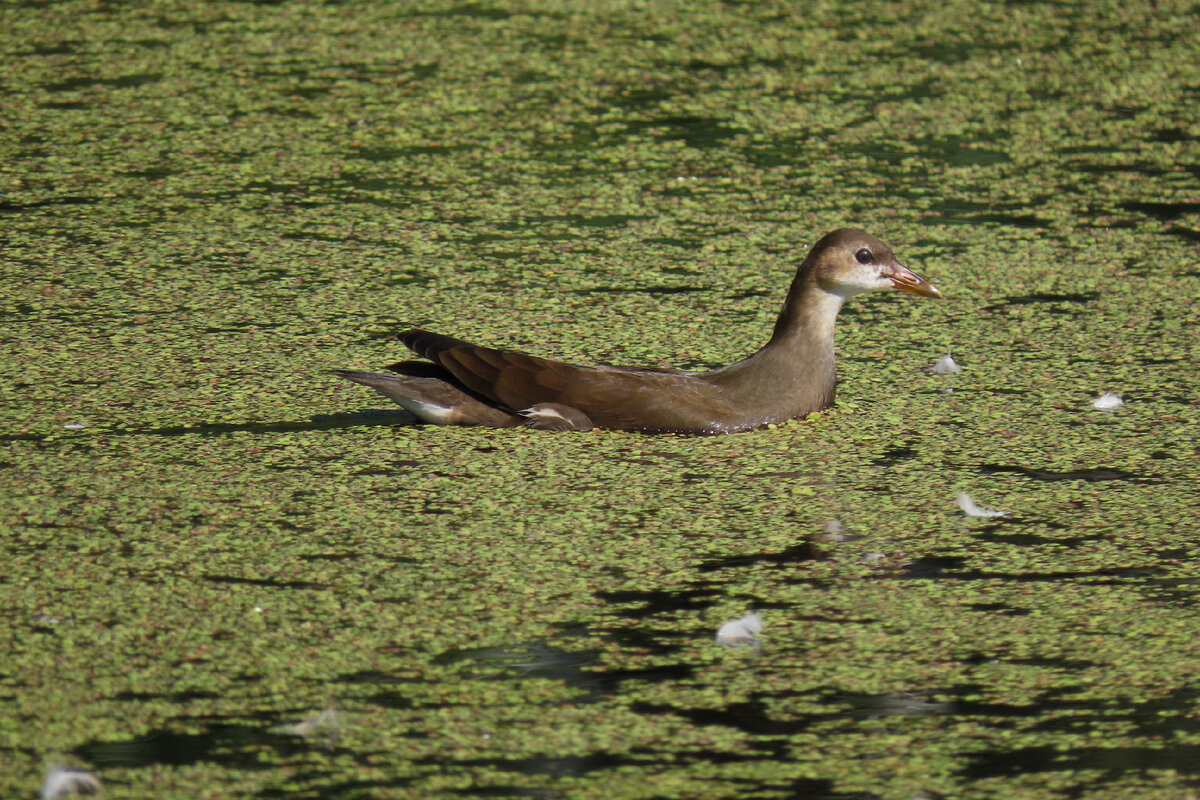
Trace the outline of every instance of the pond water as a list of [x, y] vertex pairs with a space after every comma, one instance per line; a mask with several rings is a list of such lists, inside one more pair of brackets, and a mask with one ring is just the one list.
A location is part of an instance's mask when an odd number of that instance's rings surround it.
[[[1193, 5], [1172, 2], [1087, 9], [1056, 3], [457, 4], [225, 3], [147, 7], [71, 1], [8, 6], [0, 30], [6, 69], [1, 139], [0, 582], [6, 655], [0, 661], [0, 795], [34, 797], [52, 762], [91, 771], [110, 798], [688, 797], [1191, 797], [1199, 780], [1196, 404], [1200, 399], [1200, 20]], [[740, 359], [765, 341], [797, 261], [825, 230], [850, 225], [879, 235], [948, 298], [855, 297], [838, 321], [839, 405], [810, 419], [725, 438], [429, 428], [329, 371], [379, 368], [404, 356], [394, 334], [411, 325], [574, 362], [703, 368]], [[756, 641], [722, 647], [716, 630], [754, 611], [763, 619]], [[955, 500], [962, 492], [1003, 517], [966, 517]], [[930, 374], [947, 352], [964, 370], [953, 376]], [[1106, 391], [1126, 401], [1107, 411], [1091, 404]]]

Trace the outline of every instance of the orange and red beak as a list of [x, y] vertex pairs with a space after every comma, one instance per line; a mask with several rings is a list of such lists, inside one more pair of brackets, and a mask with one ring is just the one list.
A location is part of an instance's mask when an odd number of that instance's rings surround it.
[[894, 288], [920, 296], [933, 297], [944, 297], [939, 289], [934, 285], [902, 265], [894, 259], [890, 267], [890, 275]]

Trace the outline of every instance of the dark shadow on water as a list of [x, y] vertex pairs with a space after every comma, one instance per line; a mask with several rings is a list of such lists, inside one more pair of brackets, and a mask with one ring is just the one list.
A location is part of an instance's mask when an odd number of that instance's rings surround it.
[[[1050, 221], [1025, 212], [1030, 204], [1021, 203], [1011, 204], [983, 203], [964, 200], [947, 201], [931, 204], [929, 216], [922, 217], [922, 224], [980, 224], [987, 223], [1022, 228], [1039, 228], [1048, 226]], [[1030, 203], [1036, 206], [1038, 201], [1034, 200]]]
[[[1200, 597], [1200, 579], [1194, 578], [1160, 578], [1147, 581], [1148, 594], [1158, 600], [1189, 607], [1194, 607]], [[1159, 556], [1165, 558], [1177, 558], [1180, 556], [1164, 555]], [[1190, 552], [1183, 556], [1190, 558]]]
[[406, 159], [414, 156], [433, 155], [445, 155], [468, 151], [474, 148], [470, 145], [456, 145], [414, 146], [395, 148], [380, 148], [356, 147], [347, 154], [347, 158], [363, 160], [371, 162], [387, 162]]
[[961, 577], [966, 560], [960, 557], [947, 557], [927, 556], [911, 562], [897, 577], [904, 579], [922, 579], [955, 578]]
[[1161, 202], [1132, 202], [1122, 202], [1121, 207], [1126, 210], [1142, 213], [1163, 221], [1170, 221], [1186, 215], [1200, 213], [1200, 203], [1194, 202], [1167, 203]]
[[[473, 759], [450, 762], [457, 766], [481, 768], [526, 775], [568, 778], [625, 767], [643, 770], [652, 767], [675, 770], [687, 765], [701, 763], [717, 765], [770, 761], [785, 756], [785, 750], [752, 753], [724, 751], [708, 749], [662, 750], [640, 747], [625, 753], [595, 752], [590, 754], [557, 757], [539, 756], [517, 759]], [[858, 792], [851, 794], [834, 792], [834, 781], [817, 778], [798, 778], [781, 784], [754, 777], [734, 779], [739, 786], [739, 797], [777, 796], [815, 800], [873, 800], [876, 796]], [[557, 789], [498, 784], [453, 790], [455, 794], [476, 797], [524, 797], [555, 798], [569, 796]], [[443, 769], [448, 761], [440, 759], [421, 759], [414, 763]], [[657, 794], [652, 797], [665, 797], [677, 795]]]
[[539, 677], [563, 681], [569, 685], [588, 682], [580, 679], [581, 672], [580, 667], [596, 663], [596, 658], [589, 654], [568, 651], [537, 641], [508, 646], [446, 651], [433, 658], [433, 664], [444, 665], [460, 664], [473, 668], [492, 669], [498, 678], [513, 675], [525, 677]]
[[[1194, 734], [1200, 730], [1200, 721], [1186, 713], [1195, 706], [1197, 694], [1193, 688], [1182, 688], [1144, 703], [1122, 704], [1111, 699], [1074, 700], [1075, 687], [1062, 687], [1044, 693], [1028, 706], [1006, 706], [1012, 712], [1025, 710], [1024, 716], [1034, 718], [1045, 715], [1045, 721], [1036, 724], [1036, 728], [1058, 733], [1065, 729], [1083, 733], [1102, 723], [1129, 722], [1134, 728], [1126, 735], [1151, 737], [1165, 743], [1162, 747], [1133, 746], [1129, 747], [1074, 747], [1069, 750], [1050, 745], [967, 754], [968, 764], [961, 774], [972, 780], [1016, 775], [1027, 776], [1035, 772], [1064, 772], [1087, 771], [1086, 780], [1081, 780], [1079, 788], [1104, 786], [1117, 780], [1125, 772], [1176, 771], [1194, 775], [1196, 763], [1200, 763], [1200, 746], [1190, 742], [1170, 743], [1182, 734]], [[981, 703], [964, 703], [960, 709], [961, 714], [982, 715], [995, 714], [994, 706]]]
[[[635, 703], [631, 708], [635, 713], [654, 716], [673, 715], [686, 719], [698, 726], [716, 726], [729, 728], [756, 736], [785, 737], [802, 733], [818, 722], [839, 717], [839, 713], [828, 713], [805, 715], [789, 719], [779, 719], [772, 717], [766, 701], [755, 699], [729, 704], [719, 708], [683, 708], [665, 704]], [[767, 748], [770, 752], [769, 758], [782, 757], [786, 754], [785, 742], [758, 742], [757, 746]]]
[[598, 295], [607, 296], [615, 294], [638, 294], [642, 293], [654, 295], [670, 295], [705, 292], [709, 290], [700, 287], [681, 285], [655, 285], [651, 286], [634, 287], [600, 286], [590, 288], [567, 290], [566, 294], [587, 295]]
[[232, 576], [210, 575], [204, 575], [204, 580], [214, 583], [223, 584], [249, 585], [275, 588], [292, 589], [317, 589], [326, 588], [326, 584], [314, 582], [298, 581], [281, 581], [273, 579], [257, 579]]
[[832, 695], [827, 699], [831, 703], [850, 705], [849, 717], [853, 719], [877, 719], [887, 717], [917, 715], [946, 715], [957, 713], [957, 703], [953, 701], [935, 700], [923, 694], [910, 692], [893, 692], [882, 694], [863, 694], [841, 693]]
[[[783, 784], [763, 784], [763, 790], [771, 790], [779, 793], [772, 795], [808, 800], [880, 800], [881, 795], [860, 791], [855, 791], [850, 793], [833, 791], [834, 782], [829, 780], [813, 778], [798, 778]], [[935, 793], [925, 793], [925, 797], [929, 800], [939, 800], [940, 796]], [[914, 798], [923, 796], [917, 793]]]
[[[627, 681], [658, 682], [686, 679], [691, 676], [693, 669], [690, 665], [664, 665], [641, 669], [598, 669], [600, 660], [594, 653], [569, 651], [541, 642], [504, 647], [449, 651], [438, 656], [434, 663], [446, 665], [460, 664], [477, 679], [518, 680], [537, 678], [556, 681], [579, 690], [580, 694], [566, 701], [572, 704], [592, 703], [619, 691], [622, 683]], [[644, 649], [668, 652], [679, 648], [654, 642], [632, 643], [624, 640], [623, 634], [636, 632], [648, 640], [652, 632], [641, 631], [605, 630], [605, 637], [618, 641], [626, 649]]]
[[450, 790], [453, 794], [468, 797], [493, 798], [535, 798], [539, 800], [558, 800], [564, 796], [560, 791], [544, 788], [526, 787], [507, 785], [498, 785], [474, 788], [458, 788]]
[[1001, 519], [998, 525], [991, 525], [985, 530], [974, 532], [975, 538], [980, 540], [1020, 547], [1029, 546], [1054, 545], [1071, 548], [1090, 542], [1101, 540], [1107, 537], [1102, 532], [1094, 535], [1062, 538], [1057, 538], [1029, 533], [1017, 533], [993, 532], [1000, 525], [1010, 525], [1020, 522], [1015, 518], [1010, 517]]
[[[702, 749], [679, 751], [655, 751], [645, 748], [635, 748], [629, 752], [620, 754], [601, 752], [578, 756], [554, 757], [536, 757], [521, 759], [476, 759], [452, 762], [457, 765], [530, 775], [566, 778], [624, 767], [639, 769], [660, 766], [665, 769], [676, 769], [692, 763], [724, 764], [774, 760], [784, 754], [751, 754]], [[781, 784], [750, 777], [734, 779], [739, 787], [739, 797], [775, 796], [797, 798], [804, 800], [873, 800], [878, 796], [859, 792], [848, 794], [833, 791], [834, 781], [815, 778], [798, 778]], [[481, 798], [510, 797], [558, 798], [569, 796], [556, 788], [543, 788], [500, 784], [453, 790], [455, 794]], [[443, 768], [447, 762], [442, 759], [425, 759], [415, 763]], [[668, 797], [664, 793], [653, 797]]]
[[505, 20], [519, 12], [509, 10], [489, 4], [475, 3], [462, 3], [445, 9], [429, 10], [406, 9], [397, 15], [401, 18], [419, 18], [423, 17], [442, 18], [448, 18], [461, 17], [484, 20]]
[[[683, 717], [698, 725], [727, 727], [757, 736], [784, 737], [799, 734], [816, 724], [837, 720], [858, 720], [910, 715], [946, 715], [956, 712], [957, 701], [934, 700], [922, 693], [896, 692], [881, 694], [857, 694], [835, 691], [825, 688], [803, 692], [784, 692], [772, 694], [771, 698], [814, 696], [826, 710], [782, 719], [772, 716], [771, 705], [759, 697], [718, 708], [681, 708], [668, 705], [641, 703], [635, 705], [633, 710], [649, 714], [671, 714]], [[759, 742], [759, 746], [771, 748], [770, 744]], [[781, 743], [779, 755], [784, 751]]]
[[676, 664], [638, 669], [622, 670], [612, 670], [598, 675], [598, 684], [604, 691], [609, 693], [617, 691], [623, 682], [630, 681], [649, 683], [661, 683], [673, 681], [684, 681], [690, 679], [694, 673], [694, 668], [688, 665]]
[[1120, 480], [1138, 484], [1160, 483], [1159, 479], [1112, 468], [1091, 468], [1063, 471], [1042, 470], [1011, 465], [985, 464], [978, 467], [981, 474], [1013, 473], [1041, 481], [1052, 482], [1078, 480], [1092, 482]]
[[178, 174], [178, 170], [162, 167], [151, 167], [149, 168], [123, 171], [116, 173], [121, 175], [152, 180], [161, 180], [172, 176]]
[[1039, 305], [1038, 313], [1077, 315], [1092, 310], [1085, 305], [1099, 298], [1099, 293], [1090, 292], [1088, 293], [1034, 293], [1023, 295], [1011, 295], [983, 307], [987, 311], [1002, 311], [1016, 306]]
[[69, 91], [98, 87], [117, 88], [135, 88], [156, 83], [162, 80], [162, 73], [145, 73], [141, 74], [126, 75], [113, 78], [104, 78], [93, 76], [71, 78], [60, 82], [44, 84], [42, 88], [50, 92]]
[[1085, 292], [1083, 293], [1034, 293], [1023, 295], [1016, 295], [1006, 296], [1001, 303], [993, 304], [985, 307], [989, 310], [1002, 307], [1006, 305], [1025, 305], [1046, 303], [1059, 304], [1086, 303], [1100, 298], [1100, 292]]
[[219, 694], [207, 691], [193, 690], [170, 693], [157, 693], [128, 691], [118, 693], [111, 698], [120, 702], [161, 700], [174, 703], [188, 704], [197, 700], [213, 700], [221, 698]]
[[662, 102], [674, 97], [677, 93], [677, 89], [650, 85], [642, 85], [632, 86], [624, 85], [607, 94], [604, 99], [607, 104], [623, 109], [640, 111], [657, 108]]
[[1127, 567], [1074, 571], [1070, 570], [1020, 573], [1016, 572], [998, 572], [973, 569], [965, 569], [966, 560], [959, 557], [947, 557], [929, 556], [913, 561], [897, 574], [889, 576], [889, 579], [912, 580], [944, 579], [953, 580], [1006, 580], [1018, 582], [1032, 582], [1078, 580], [1097, 583], [1102, 585], [1116, 582], [1120, 579], [1148, 578], [1162, 573], [1163, 569], [1155, 566]]
[[50, 206], [94, 205], [102, 202], [102, 198], [96, 197], [76, 196], [72, 195], [25, 203], [13, 203], [0, 200], [0, 213], [19, 213]]
[[728, 139], [747, 133], [746, 129], [727, 124], [727, 120], [702, 116], [674, 115], [646, 120], [632, 120], [627, 122], [625, 126], [626, 133], [632, 135], [648, 134], [657, 138], [672, 141], [681, 141], [692, 147], [701, 149], [720, 146]]
[[[1178, 236], [1187, 240], [1200, 243], [1200, 230], [1196, 230], [1177, 226], [1174, 226], [1166, 231], [1169, 235]], [[1195, 277], [1200, 275], [1200, 271], [1196, 270], [1190, 270], [1182, 274], [1191, 277]]]
[[[414, 708], [415, 705], [411, 698], [398, 691], [382, 691], [362, 698], [363, 702], [394, 710], [406, 710]], [[408, 734], [412, 737], [416, 734]]]
[[[914, 158], [924, 159], [958, 167], [989, 165], [1009, 162], [1012, 158], [1003, 150], [980, 147], [977, 142], [965, 137], [948, 136], [915, 137], [904, 145], [875, 144], [855, 145], [846, 148], [848, 152], [862, 154], [879, 161], [891, 163], [899, 163]], [[983, 204], [961, 201], [950, 204], [955, 208], [970, 206], [973, 211], [1004, 208], [999, 204]]]
[[1194, 772], [1196, 763], [1200, 763], [1200, 744], [1175, 744], [1160, 748], [1140, 747], [1082, 747], [1064, 751], [1061, 747], [1049, 746], [1033, 747], [975, 755], [962, 774], [972, 780], [1010, 776], [1027, 776], [1031, 773], [1057, 772], [1066, 773], [1086, 771], [1092, 774], [1079, 779], [1081, 791], [1086, 786], [1100, 787], [1118, 780], [1126, 772], [1165, 771]]
[[368, 409], [357, 412], [346, 412], [329, 415], [316, 415], [307, 422], [246, 423], [204, 423], [156, 428], [95, 428], [52, 434], [0, 434], [0, 443], [19, 441], [41, 441], [51, 438], [57, 441], [86, 440], [101, 436], [183, 436], [187, 435], [218, 436], [240, 433], [267, 434], [341, 429], [363, 427], [407, 427], [418, 423], [413, 417], [403, 410], [377, 409]]
[[367, 670], [350, 673], [344, 673], [336, 677], [334, 680], [350, 684], [375, 683], [384, 684], [406, 682], [406, 680], [382, 671]]
[[617, 610], [617, 615], [637, 619], [641, 619], [663, 613], [685, 610], [696, 610], [711, 607], [721, 598], [722, 590], [716, 587], [705, 587], [672, 591], [663, 590], [598, 592], [597, 597], [605, 602], [616, 605], [641, 604], [637, 607]]
[[[258, 771], [276, 769], [278, 764], [261, 758], [258, 749], [265, 745], [284, 757], [310, 749], [311, 745], [302, 737], [272, 732], [271, 727], [293, 721], [272, 716], [264, 722], [232, 724], [225, 721], [206, 727], [200, 733], [185, 733], [162, 729], [134, 738], [116, 741], [90, 741], [78, 747], [73, 753], [85, 761], [103, 767], [138, 768], [157, 764], [179, 766], [211, 762], [238, 769]], [[191, 727], [205, 721], [190, 718], [182, 721]], [[337, 747], [333, 752], [352, 755], [352, 751]]]
[[[266, 734], [264, 728], [249, 726], [222, 726], [209, 729], [204, 732], [187, 734], [164, 730], [152, 732], [145, 736], [121, 741], [94, 741], [85, 743], [76, 749], [75, 753], [87, 762], [103, 767], [138, 768], [158, 764], [177, 766], [206, 761], [232, 761], [240, 768], [268, 769], [271, 765], [263, 763], [255, 764], [256, 759], [246, 752], [235, 758], [230, 751], [252, 743], [258, 734]], [[224, 751], [220, 759], [215, 752], [219, 749]]]
[[[223, 721], [205, 728], [200, 733], [181, 733], [165, 729], [122, 741], [89, 741], [72, 751], [77, 758], [102, 768], [135, 769], [158, 766], [183, 767], [200, 764], [215, 764], [228, 769], [249, 772], [267, 772], [281, 769], [280, 761], [297, 762], [311, 758], [308, 754], [316, 747], [325, 752], [327, 758], [344, 760], [361, 765], [367, 764], [371, 756], [321, 740], [276, 732], [272, 727], [295, 722], [275, 715], [264, 715], [261, 722], [233, 724]], [[260, 797], [286, 797], [292, 800], [312, 800], [364, 796], [356, 790], [366, 787], [403, 787], [412, 783], [412, 778], [399, 778], [383, 781], [354, 781], [330, 784], [327, 776], [334, 774], [320, 768], [297, 771], [292, 776], [292, 785], [285, 790], [268, 786], [256, 795]], [[182, 722], [190, 727], [204, 721], [189, 718]], [[264, 747], [273, 750], [276, 758], [264, 758]]]
[[827, 556], [820, 546], [811, 540], [806, 540], [774, 553], [759, 553], [724, 557], [701, 562], [696, 569], [702, 573], [732, 568], [741, 568], [763, 563], [779, 566], [792, 565], [807, 561], [824, 560]]
[[[986, 691], [986, 687], [973, 684], [960, 684], [938, 692], [955, 698], [944, 703], [946, 707], [940, 712], [958, 716], [981, 717], [993, 720], [1018, 719], [1036, 720], [1044, 717], [1048, 720], [1040, 725], [1059, 730], [1064, 724], [1062, 719], [1064, 715], [1070, 716], [1072, 723], [1080, 718], [1080, 712], [1095, 711], [1095, 717], [1088, 715], [1087, 719], [1100, 719], [1111, 706], [1110, 702], [1105, 700], [1076, 699], [1077, 686], [1056, 687], [1041, 693], [1027, 703], [988, 702], [979, 699], [980, 691]], [[1073, 672], [1081, 671], [1093, 665], [1089, 662], [1022, 659], [997, 659], [1003, 663], [1060, 669]], [[980, 663], [980, 659], [973, 659], [971, 663]]]
[[[50, 55], [71, 54], [76, 52], [79, 42], [76, 40], [67, 40], [65, 41], [58, 41], [51, 44], [34, 44], [30, 46], [28, 50], [18, 51], [10, 51], [10, 55], [15, 57], [26, 56], [41, 56]], [[18, 3], [17, 5], [24, 5], [33, 6], [33, 3]]]
[[501, 230], [512, 231], [520, 231], [539, 228], [550, 223], [564, 223], [574, 227], [601, 229], [622, 229], [631, 223], [652, 219], [646, 215], [636, 214], [526, 214], [505, 222], [497, 223], [496, 227]]
[[322, 777], [321, 773], [307, 775], [298, 772], [294, 776], [294, 782], [298, 783], [307, 777], [313, 778], [311, 788], [306, 789], [293, 787], [281, 788], [267, 788], [255, 794], [257, 798], [285, 798], [289, 800], [340, 800], [344, 797], [348, 800], [358, 800], [362, 798], [379, 796], [374, 793], [365, 793], [364, 790], [389, 788], [396, 789], [410, 786], [414, 780], [410, 778], [398, 778], [387, 780], [359, 780], [328, 784], [316, 782]]
[[1022, 608], [1013, 608], [1004, 603], [976, 603], [963, 606], [972, 611], [986, 612], [1003, 614], [1007, 616], [1026, 616], [1032, 613], [1030, 609]]
[[887, 450], [878, 458], [872, 461], [872, 464], [880, 466], [892, 466], [903, 461], [914, 457], [918, 455], [918, 451], [913, 447], [905, 446], [903, 447], [894, 447]]
[[1005, 47], [997, 42], [980, 41], [976, 38], [962, 39], [927, 39], [907, 44], [904, 48], [914, 56], [946, 64], [951, 64], [983, 57], [988, 53], [1003, 52]]
[[1166, 168], [1157, 165], [1141, 162], [1130, 164], [1090, 163], [1069, 163], [1062, 166], [1086, 174], [1117, 174], [1124, 173], [1144, 175], [1148, 177], [1159, 177], [1169, 172]]
[[[501, 771], [532, 775], [547, 775], [558, 776], [581, 775], [596, 771], [608, 769], [624, 764], [641, 763], [627, 756], [598, 752], [585, 755], [559, 756], [537, 756], [526, 758], [481, 758], [453, 760], [455, 766], [487, 767]], [[490, 795], [503, 788], [506, 796], [511, 787], [492, 786], [482, 789], [462, 790], [468, 794], [486, 793]], [[435, 766], [445, 766], [447, 758], [439, 757], [418, 759], [413, 763]], [[528, 792], [543, 791], [526, 787], [523, 791]]]

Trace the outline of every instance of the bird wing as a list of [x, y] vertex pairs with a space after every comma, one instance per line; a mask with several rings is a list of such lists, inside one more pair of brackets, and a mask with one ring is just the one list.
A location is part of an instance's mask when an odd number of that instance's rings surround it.
[[458, 339], [421, 330], [402, 332], [400, 340], [416, 353], [441, 366], [466, 388], [511, 410], [520, 411], [539, 404], [552, 403], [580, 410], [598, 427], [655, 431], [714, 432], [721, 428], [718, 421], [730, 413], [715, 387], [692, 373], [599, 366], [578, 366], [517, 352], [477, 346]]

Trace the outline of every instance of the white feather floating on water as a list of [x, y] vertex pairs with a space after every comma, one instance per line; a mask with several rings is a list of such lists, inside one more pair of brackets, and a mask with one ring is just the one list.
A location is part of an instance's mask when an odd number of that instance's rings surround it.
[[959, 507], [966, 516], [980, 518], [990, 518], [1007, 516], [1008, 512], [1004, 511], [984, 509], [977, 505], [970, 495], [964, 492], [958, 494], [956, 500]]
[[953, 393], [957, 374], [963, 372], [962, 367], [957, 364], [950, 353], [947, 353], [940, 357], [937, 361], [930, 369], [933, 374], [941, 377], [943, 381], [941, 391], [944, 393]]
[[44, 800], [51, 798], [65, 798], [77, 795], [93, 795], [98, 794], [101, 788], [100, 782], [92, 773], [82, 769], [66, 767], [58, 764], [52, 764], [47, 767], [46, 777], [41, 790], [40, 797]]
[[836, 518], [831, 518], [825, 522], [821, 532], [812, 537], [816, 542], [838, 542], [845, 541], [848, 537], [842, 531], [843, 525], [840, 519]]
[[1123, 399], [1117, 394], [1110, 392], [1103, 394], [1092, 402], [1094, 408], [1105, 411], [1112, 411], [1124, 404]]
[[282, 726], [274, 730], [280, 733], [297, 736], [325, 744], [327, 748], [332, 749], [340, 739], [341, 733], [341, 715], [334, 707], [328, 707], [318, 713], [311, 714], [300, 722]]
[[730, 647], [757, 646], [758, 642], [757, 636], [761, 633], [763, 625], [762, 618], [756, 611], [741, 618], [726, 622], [721, 626], [716, 635], [716, 643]]
[[962, 372], [962, 368], [956, 363], [951, 354], [947, 353], [939, 358], [931, 369], [934, 375], [945, 375], [956, 374]]

